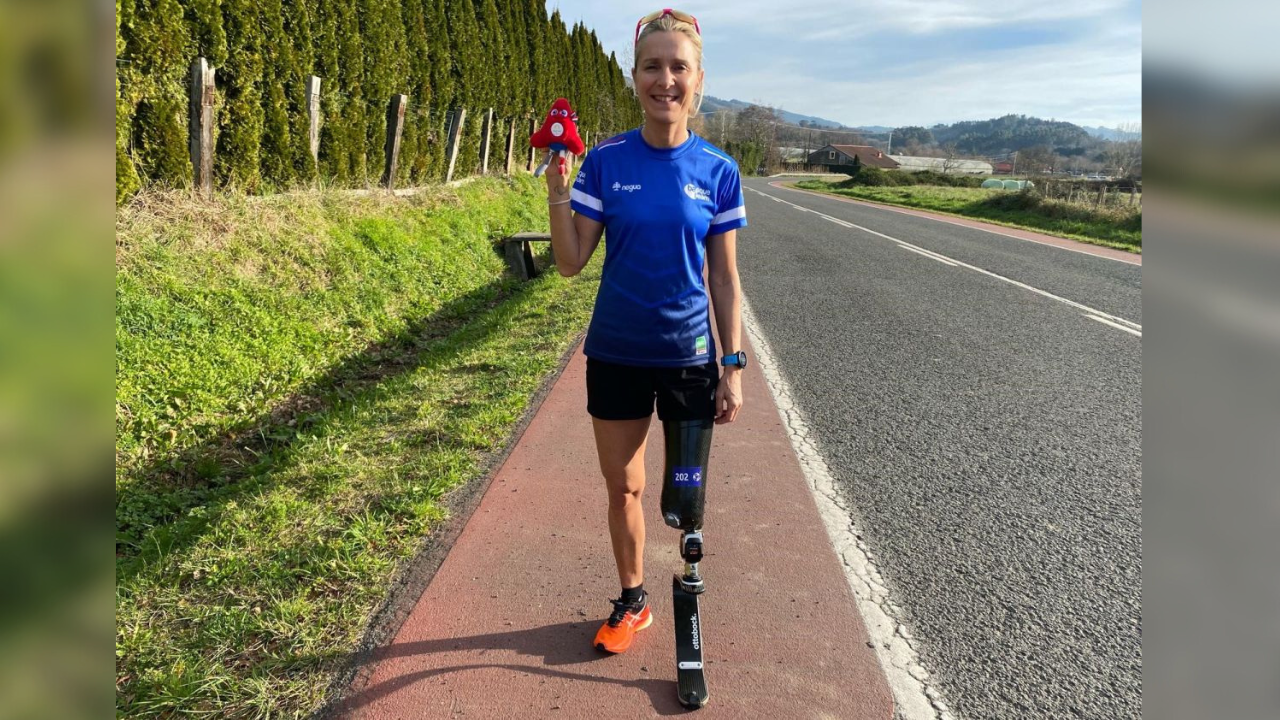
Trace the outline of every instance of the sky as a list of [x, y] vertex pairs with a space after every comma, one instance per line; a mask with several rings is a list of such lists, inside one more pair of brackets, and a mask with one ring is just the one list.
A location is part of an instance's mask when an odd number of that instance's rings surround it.
[[[765, 104], [854, 126], [907, 126], [987, 119], [1013, 113], [1067, 121], [1084, 126], [1112, 126], [1141, 122], [1142, 24], [1141, 0], [860, 0], [856, 2], [825, 2], [818, 0], [690, 0], [677, 7], [697, 17], [703, 32], [707, 95]], [[629, 56], [637, 19], [665, 5], [649, 1], [547, 0], [548, 11], [558, 8], [567, 25], [582, 20], [619, 59]]]

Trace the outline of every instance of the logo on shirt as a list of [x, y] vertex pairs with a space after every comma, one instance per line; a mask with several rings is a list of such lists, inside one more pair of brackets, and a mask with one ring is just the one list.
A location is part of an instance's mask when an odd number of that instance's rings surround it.
[[710, 200], [708, 191], [699, 187], [692, 183], [688, 183], [683, 188], [686, 195], [694, 200]]
[[587, 174], [583, 171], [580, 170], [575, 182], [576, 185], [585, 185]]
[[695, 355], [705, 355], [708, 351], [706, 335], [699, 335], [695, 341]]
[[624, 185], [619, 182], [613, 183], [612, 188], [615, 192], [620, 191], [633, 192], [641, 189], [641, 184], [632, 184]]

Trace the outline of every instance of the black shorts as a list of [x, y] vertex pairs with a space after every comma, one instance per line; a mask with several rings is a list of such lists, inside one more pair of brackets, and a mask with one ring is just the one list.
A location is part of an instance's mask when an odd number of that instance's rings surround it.
[[719, 368], [714, 360], [702, 365], [686, 367], [645, 367], [621, 365], [587, 358], [587, 408], [590, 415], [602, 420], [627, 420], [645, 418], [653, 414], [655, 400], [660, 420], [702, 420], [714, 418], [716, 394], [719, 378]]

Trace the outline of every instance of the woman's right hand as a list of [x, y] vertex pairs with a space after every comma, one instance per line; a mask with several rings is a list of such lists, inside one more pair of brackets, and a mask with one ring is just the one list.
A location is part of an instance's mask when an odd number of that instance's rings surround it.
[[571, 156], [568, 152], [553, 157], [544, 175], [547, 183], [549, 202], [555, 202], [567, 199], [569, 195], [569, 179], [571, 172]]

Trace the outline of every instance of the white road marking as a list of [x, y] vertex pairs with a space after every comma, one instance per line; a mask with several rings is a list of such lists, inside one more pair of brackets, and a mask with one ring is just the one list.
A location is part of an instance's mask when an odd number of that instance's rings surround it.
[[945, 258], [928, 253], [904, 244], [899, 244], [900, 248], [910, 251], [950, 266], [955, 267], [955, 263]]
[[[853, 223], [847, 223], [849, 227], [892, 241], [904, 247], [911, 248], [943, 258], [957, 266], [971, 270], [1008, 283], [1070, 306], [1082, 311], [1087, 315], [1091, 315], [1100, 320], [1104, 319], [1117, 326], [1140, 337], [1142, 326], [1135, 322], [1109, 314], [1075, 301], [1054, 294], [956, 259], [920, 247], [899, 239]], [[782, 199], [783, 203], [806, 212], [817, 212]], [[746, 188], [767, 197], [773, 197], [753, 188]]]
[[[847, 200], [869, 207], [954, 225], [1014, 239], [1030, 242], [1069, 251], [1133, 265], [1141, 265], [1141, 263], [1122, 258], [1099, 254], [1085, 250], [1049, 243], [1031, 238], [1022, 237], [984, 227], [979, 227], [948, 219], [926, 215], [919, 215], [902, 208], [868, 202], [860, 202], [854, 197]], [[784, 189], [799, 192], [809, 192], [795, 188], [780, 187]], [[770, 187], [779, 187], [771, 183]]]
[[894, 697], [896, 720], [956, 720], [919, 658], [915, 638], [902, 620], [902, 609], [893, 599], [863, 540], [865, 524], [858, 513], [839, 491], [828, 466], [816, 449], [813, 435], [795, 403], [787, 381], [781, 375], [771, 349], [745, 297], [741, 300], [742, 320], [760, 367], [787, 428], [787, 432], [821, 516], [829, 538], [840, 560], [858, 609]]
[[1142, 337], [1142, 332], [1126, 326], [1113, 322], [1110, 320], [1091, 314], [1085, 314], [1088, 318], [1113, 327], [1132, 334], [1138, 337]]

